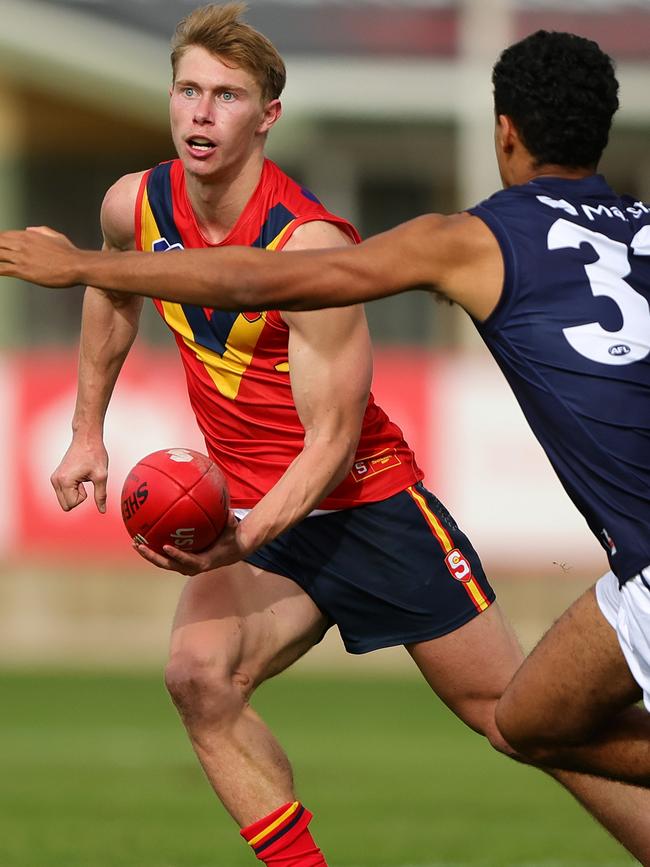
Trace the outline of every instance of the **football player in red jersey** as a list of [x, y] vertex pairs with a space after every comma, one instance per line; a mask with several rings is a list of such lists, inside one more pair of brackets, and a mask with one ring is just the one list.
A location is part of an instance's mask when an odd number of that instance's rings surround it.
[[[315, 867], [326, 864], [307, 827], [311, 814], [296, 800], [288, 758], [247, 701], [257, 685], [299, 659], [335, 623], [351, 653], [403, 643], [431, 686], [459, 717], [504, 752], [510, 751], [495, 725], [495, 705], [522, 658], [516, 641], [500, 613], [475, 551], [444, 507], [424, 488], [411, 451], [369, 395], [371, 348], [360, 308], [247, 316], [173, 302], [179, 288], [167, 290], [156, 304], [175, 336], [185, 365], [192, 403], [209, 450], [228, 477], [239, 517], [214, 547], [196, 556], [168, 547], [163, 557], [140, 545], [139, 552], [156, 565], [192, 576], [183, 590], [174, 626], [167, 684], [210, 782], [260, 860], [276, 867]], [[350, 245], [357, 236], [348, 224], [332, 215], [263, 158], [264, 138], [280, 115], [281, 62], [268, 42], [238, 21], [238, 6], [199, 9], [180, 25], [175, 44], [171, 118], [179, 160], [121, 180], [108, 192], [101, 217], [108, 249], [163, 251], [179, 275], [185, 259], [169, 250], [237, 244], [287, 250]], [[63, 509], [73, 508], [85, 499], [84, 481], [93, 482], [98, 508], [104, 510], [107, 460], [100, 429], [118, 371], [135, 335], [142, 299], [89, 288], [84, 307], [79, 385], [72, 446], [52, 478]], [[569, 772], [555, 774], [643, 863], [650, 863], [646, 792]], [[371, 268], [332, 255], [324, 261], [341, 267], [332, 277], [331, 297], [336, 299], [338, 280], [363, 296]], [[207, 304], [216, 274], [196, 258], [191, 290]], [[329, 272], [311, 268], [311, 257], [296, 258], [308, 286], [325, 295]], [[430, 218], [412, 233], [424, 250], [439, 218]], [[386, 295], [395, 266], [391, 263], [377, 283]], [[282, 278], [293, 288], [299, 281], [284, 270]], [[222, 256], [226, 269], [241, 253]], [[270, 275], [268, 293], [281, 291]]]

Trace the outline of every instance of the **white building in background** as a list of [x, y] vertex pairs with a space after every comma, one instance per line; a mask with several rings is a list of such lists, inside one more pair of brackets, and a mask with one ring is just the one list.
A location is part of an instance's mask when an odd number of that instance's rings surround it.
[[[650, 100], [650, 2], [605, 0], [447, 0], [250, 0], [248, 20], [272, 38], [288, 63], [284, 118], [269, 142], [269, 154], [319, 194], [330, 208], [347, 215], [368, 235], [426, 210], [453, 210], [473, 204], [499, 185], [492, 152], [491, 66], [502, 47], [539, 27], [570, 30], [595, 39], [617, 59], [623, 102], [605, 167], [614, 185], [650, 199]], [[99, 245], [98, 209], [104, 189], [121, 173], [140, 169], [173, 155], [167, 131], [167, 89], [169, 81], [169, 40], [176, 22], [197, 3], [179, 0], [0, 0], [0, 145], [0, 226], [49, 223], [69, 232], [80, 244]], [[371, 324], [378, 342], [454, 345], [468, 334], [456, 312], [414, 294], [372, 305]], [[53, 300], [24, 287], [6, 295], [4, 316], [0, 324], [0, 345], [64, 341], [76, 328], [79, 294]], [[155, 338], [156, 326], [149, 322], [150, 337]]]

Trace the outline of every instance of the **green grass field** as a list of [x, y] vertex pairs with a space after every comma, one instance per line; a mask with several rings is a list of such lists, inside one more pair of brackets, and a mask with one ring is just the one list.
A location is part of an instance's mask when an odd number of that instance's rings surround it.
[[[573, 867], [580, 865], [628, 865], [636, 863], [555, 784], [541, 774], [494, 755], [480, 738], [465, 730], [418, 680], [374, 677], [364, 680], [297, 673], [284, 676], [263, 687], [254, 703], [275, 729], [293, 760], [300, 796], [316, 814], [313, 829], [332, 867], [459, 867], [463, 865]], [[256, 862], [209, 789], [157, 675], [50, 674], [0, 673], [3, 712], [0, 721], [0, 867], [252, 867]]]

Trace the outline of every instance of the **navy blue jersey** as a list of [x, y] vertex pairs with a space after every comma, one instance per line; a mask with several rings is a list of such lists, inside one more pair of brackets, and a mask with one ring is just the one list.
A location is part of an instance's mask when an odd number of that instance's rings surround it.
[[599, 174], [578, 180], [544, 177], [499, 192], [470, 211], [485, 222], [499, 241], [506, 271], [502, 295], [493, 313], [477, 327], [510, 384], [531, 427], [569, 495], [605, 549], [613, 571], [622, 583], [650, 563], [650, 206], [617, 196]]

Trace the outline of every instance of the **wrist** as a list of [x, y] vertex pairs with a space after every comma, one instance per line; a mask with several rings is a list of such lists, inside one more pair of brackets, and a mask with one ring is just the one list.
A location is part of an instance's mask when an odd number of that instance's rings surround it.
[[69, 269], [67, 277], [71, 284], [94, 285], [95, 280], [94, 267], [100, 261], [99, 258], [102, 254], [95, 251], [88, 251], [75, 249], [74, 253], [69, 264]]
[[240, 521], [235, 530], [235, 537], [238, 548], [244, 557], [245, 556], [252, 554], [268, 540], [264, 534], [255, 529], [255, 519], [250, 520], [251, 512]]
[[72, 439], [75, 444], [86, 446], [103, 446], [103, 425], [99, 424], [87, 425], [83, 423], [77, 423], [73, 422], [72, 427]]

